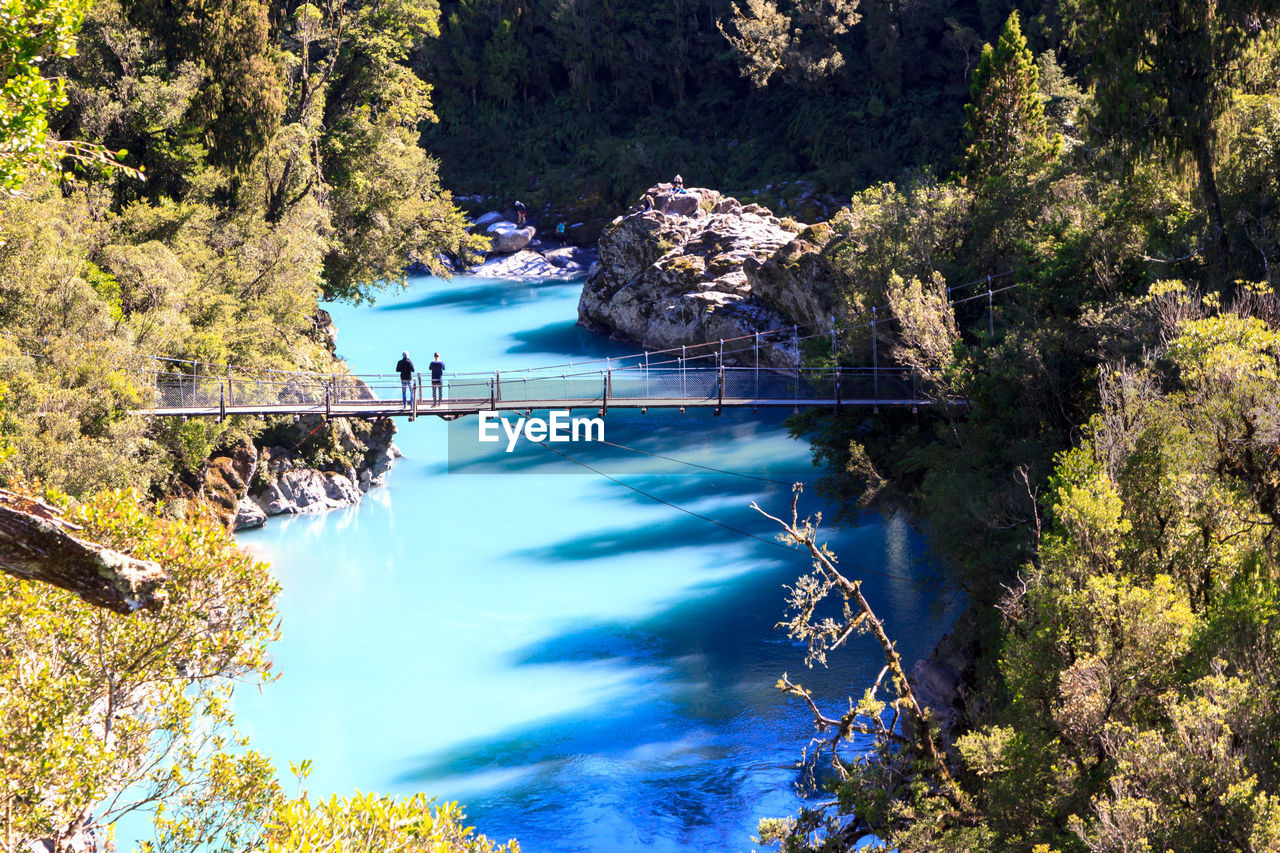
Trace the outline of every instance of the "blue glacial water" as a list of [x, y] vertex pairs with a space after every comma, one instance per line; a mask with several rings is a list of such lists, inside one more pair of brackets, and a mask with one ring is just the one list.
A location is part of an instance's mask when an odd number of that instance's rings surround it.
[[[758, 847], [751, 838], [760, 817], [789, 815], [798, 805], [795, 762], [813, 732], [804, 709], [772, 687], [783, 671], [817, 691], [838, 714], [846, 695], [859, 694], [881, 668], [875, 643], [865, 637], [836, 657], [832, 670], [804, 671], [803, 651], [773, 627], [783, 614], [785, 588], [809, 563], [772, 545], [772, 524], [747, 508], [752, 499], [778, 514], [788, 509], [790, 487], [617, 452], [606, 468], [616, 479], [765, 540], [760, 542], [669, 507], [546, 453], [469, 473], [448, 470], [448, 427], [435, 417], [401, 423], [397, 442], [405, 454], [385, 487], [354, 508], [314, 517], [278, 519], [241, 539], [271, 563], [284, 589], [280, 599], [283, 639], [273, 648], [281, 680], [236, 696], [239, 725], [287, 772], [288, 761], [314, 760], [310, 792], [424, 792], [466, 805], [470, 822], [495, 839], [519, 838], [525, 851], [743, 851]], [[574, 326], [579, 284], [417, 277], [406, 291], [371, 308], [333, 307], [341, 351], [357, 372], [389, 372], [406, 348], [422, 370], [436, 349], [451, 370], [507, 369], [622, 353], [631, 349]], [[607, 440], [784, 483], [815, 480], [807, 446], [788, 437], [779, 413], [613, 413], [607, 415]], [[849, 573], [865, 570], [866, 591], [909, 661], [928, 652], [956, 614], [956, 595], [926, 558], [924, 544], [901, 520], [872, 521], [831, 535]], [[828, 508], [810, 491], [802, 504], [809, 512]]]

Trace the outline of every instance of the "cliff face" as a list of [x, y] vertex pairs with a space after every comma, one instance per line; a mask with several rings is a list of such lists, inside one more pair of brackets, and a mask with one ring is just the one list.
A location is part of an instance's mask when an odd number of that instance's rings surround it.
[[[821, 283], [825, 276], [820, 250], [831, 234], [826, 226], [807, 227], [775, 217], [767, 208], [743, 204], [712, 189], [694, 188], [675, 194], [669, 184], [652, 187], [631, 211], [611, 222], [599, 243], [599, 268], [585, 283], [578, 310], [580, 324], [604, 330], [653, 350], [741, 337], [799, 324], [812, 330], [828, 327], [832, 312], [832, 288]], [[761, 350], [761, 363], [773, 366], [796, 365], [798, 354], [788, 338], [774, 341]], [[744, 364], [755, 356], [736, 356]]]
[[399, 452], [392, 442], [396, 429], [390, 418], [371, 423], [354, 419], [337, 419], [326, 425], [319, 416], [306, 416], [292, 423], [280, 424], [264, 432], [256, 445], [246, 441], [209, 460], [204, 471], [203, 494], [218, 510], [225, 523], [237, 530], [260, 527], [273, 515], [319, 512], [358, 503], [365, 491], [385, 484], [386, 476]]

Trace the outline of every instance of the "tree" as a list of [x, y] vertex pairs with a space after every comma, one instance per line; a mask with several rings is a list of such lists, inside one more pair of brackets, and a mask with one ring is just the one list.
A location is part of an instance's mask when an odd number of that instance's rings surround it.
[[[437, 806], [422, 794], [401, 798], [368, 793], [346, 798], [335, 796], [314, 803], [303, 791], [297, 798], [281, 803], [272, 817], [266, 835], [266, 853], [318, 853], [338, 849], [346, 853], [384, 853], [389, 850], [410, 853], [520, 853], [519, 844], [513, 840], [506, 845], [496, 845], [464, 824], [465, 815], [454, 801]], [[304, 780], [310, 767], [309, 761], [294, 769]]]
[[89, 0], [6, 0], [0, 7], [0, 192], [14, 192], [22, 185], [28, 172], [37, 170], [56, 173], [63, 158], [110, 167], [119, 165], [101, 145], [51, 139], [48, 121], [49, 113], [66, 105], [65, 83], [61, 78], [45, 76], [42, 72], [54, 60], [74, 56], [76, 51], [75, 40], [90, 4]]
[[1159, 152], [1175, 163], [1189, 153], [1194, 163], [1208, 226], [1206, 251], [1210, 278], [1217, 288], [1226, 284], [1229, 243], [1217, 185], [1213, 149], [1216, 122], [1228, 106], [1243, 73], [1244, 57], [1280, 10], [1275, 0], [1066, 0], [1071, 39], [1079, 53], [1089, 59], [1085, 71], [1094, 87], [1095, 108], [1090, 122], [1097, 132], [1124, 152]]
[[27, 848], [28, 843], [47, 838], [61, 851], [78, 835], [101, 836], [121, 815], [140, 810], [156, 810], [160, 836], [186, 842], [158, 849], [237, 849], [259, 831], [279, 792], [270, 763], [235, 734], [228, 702], [233, 684], [270, 678], [266, 644], [276, 634], [275, 587], [266, 567], [238, 548], [223, 527], [205, 514], [186, 521], [161, 521], [130, 492], [105, 493], [67, 513], [67, 520], [81, 527], [78, 537], [156, 564], [168, 575], [164, 605], [122, 617], [48, 584], [0, 576], [0, 738], [0, 791], [7, 849]]
[[[809, 838], [830, 839], [837, 850], [852, 849], [864, 830], [884, 834], [895, 819], [888, 816], [887, 802], [918, 787], [934, 789], [948, 804], [947, 811], [963, 814], [969, 811], [968, 798], [953, 779], [937, 740], [937, 727], [929, 708], [920, 704], [894, 645], [861, 589], [861, 581], [851, 580], [838, 570], [834, 553], [816, 538], [821, 517], [800, 520], [797, 508], [802, 486], [794, 486], [790, 521], [767, 514], [753, 502], [751, 507], [782, 528], [781, 540], [809, 552], [815, 573], [801, 577], [789, 591], [790, 620], [783, 624], [792, 638], [807, 645], [806, 665], [827, 664], [827, 654], [840, 648], [853, 636], [869, 634], [878, 642], [885, 665], [875, 683], [838, 718], [825, 715], [809, 691], [784, 674], [776, 686], [805, 703], [819, 732], [831, 732], [807, 758], [815, 765], [826, 751], [836, 779], [837, 801], [816, 809], [804, 808], [797, 819], [761, 821], [761, 841], [780, 843], [788, 851], [810, 850]], [[843, 758], [840, 748], [860, 735], [871, 738], [871, 749], [854, 759]], [[840, 598], [840, 618], [816, 616], [829, 598]], [[894, 697], [884, 701], [878, 695], [886, 675]]]
[[984, 45], [970, 85], [970, 103], [966, 105], [967, 131], [970, 143], [966, 153], [966, 167], [970, 174], [981, 176], [1000, 174], [1017, 164], [1037, 164], [1056, 152], [1060, 140], [1049, 141], [1039, 86], [1038, 69], [1021, 30], [1017, 10], [1010, 13], [996, 46]]
[[746, 0], [746, 11], [733, 3], [729, 22], [718, 22], [717, 26], [738, 54], [742, 72], [757, 87], [765, 87], [776, 74], [791, 83], [811, 87], [830, 76], [844, 66], [845, 59], [835, 39], [849, 31], [862, 17], [856, 12], [860, 0], [794, 0], [783, 10], [770, 0]]

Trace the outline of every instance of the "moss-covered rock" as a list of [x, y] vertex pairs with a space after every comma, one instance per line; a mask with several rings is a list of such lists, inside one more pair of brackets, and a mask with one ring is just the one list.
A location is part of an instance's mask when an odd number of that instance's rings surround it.
[[[635, 341], [651, 350], [737, 338], [790, 325], [795, 322], [755, 297], [746, 270], [752, 264], [758, 265], [786, 247], [797, 237], [768, 210], [757, 205], [744, 206], [709, 189], [691, 188], [685, 193], [674, 193], [668, 184], [651, 187], [629, 213], [613, 221], [600, 240], [598, 271], [586, 282], [579, 305], [579, 322], [585, 325], [608, 330], [619, 337]], [[798, 355], [789, 341], [781, 341], [762, 353], [762, 364], [793, 365]], [[728, 354], [727, 363], [754, 362], [754, 356]]]

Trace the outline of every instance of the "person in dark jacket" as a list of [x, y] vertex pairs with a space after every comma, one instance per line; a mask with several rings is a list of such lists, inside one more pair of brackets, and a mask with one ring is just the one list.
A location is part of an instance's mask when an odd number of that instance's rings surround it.
[[432, 406], [436, 405], [442, 402], [443, 389], [443, 374], [445, 369], [445, 365], [440, 359], [440, 355], [438, 352], [434, 354], [434, 359], [429, 365], [429, 370], [431, 375], [432, 397]]
[[404, 351], [401, 358], [397, 364], [395, 369], [399, 373], [402, 387], [402, 405], [407, 408], [409, 404], [409, 399], [413, 392], [412, 384], [413, 376], [415, 369], [407, 351]]

